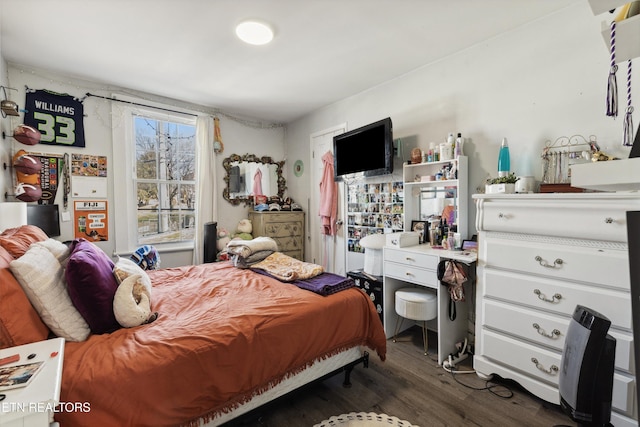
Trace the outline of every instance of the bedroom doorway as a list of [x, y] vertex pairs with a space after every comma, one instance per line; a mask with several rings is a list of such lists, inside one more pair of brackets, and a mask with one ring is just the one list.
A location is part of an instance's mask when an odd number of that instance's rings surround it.
[[[344, 232], [344, 227], [340, 225], [336, 236], [327, 236], [320, 234], [321, 225], [318, 214], [319, 210], [319, 187], [324, 169], [321, 157], [328, 151], [333, 152], [333, 136], [346, 132], [346, 123], [323, 130], [310, 135], [311, 153], [310, 163], [311, 167], [310, 188], [309, 224], [310, 228], [307, 233], [312, 262], [322, 265], [326, 271], [337, 274], [346, 275], [345, 264], [346, 250]], [[338, 183], [338, 208], [337, 217], [338, 221], [343, 220], [345, 207], [344, 198], [344, 183]]]

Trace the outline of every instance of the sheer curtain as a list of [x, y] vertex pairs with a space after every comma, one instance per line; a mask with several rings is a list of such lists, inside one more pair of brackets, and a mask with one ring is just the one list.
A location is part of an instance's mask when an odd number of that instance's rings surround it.
[[197, 149], [196, 150], [196, 193], [197, 197], [196, 226], [193, 255], [193, 264], [199, 264], [203, 263], [204, 246], [203, 248], [204, 224], [213, 221], [217, 221], [217, 192], [216, 167], [214, 145], [214, 125], [213, 118], [209, 116], [198, 116], [196, 124]]

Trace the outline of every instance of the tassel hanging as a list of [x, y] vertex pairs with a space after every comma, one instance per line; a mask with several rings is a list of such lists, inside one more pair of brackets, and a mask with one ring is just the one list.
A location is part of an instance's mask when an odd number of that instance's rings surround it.
[[617, 84], [616, 73], [618, 68], [615, 62], [615, 34], [616, 24], [614, 20], [611, 24], [611, 63], [608, 81], [606, 105], [606, 115], [616, 118], [618, 114]]
[[625, 115], [623, 123], [623, 146], [633, 146], [633, 127], [632, 114], [634, 110], [632, 105], [631, 92], [631, 82], [632, 62], [631, 60], [628, 61], [627, 78], [627, 106]]
[[219, 118], [215, 116], [214, 121], [214, 151], [217, 155], [218, 154], [222, 153], [224, 149], [224, 145], [222, 141], [221, 133], [220, 129]]

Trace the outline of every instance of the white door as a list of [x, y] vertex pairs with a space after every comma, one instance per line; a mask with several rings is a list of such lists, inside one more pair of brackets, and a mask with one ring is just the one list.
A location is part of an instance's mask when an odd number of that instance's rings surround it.
[[[344, 227], [339, 226], [337, 236], [326, 236], [321, 234], [321, 227], [319, 214], [319, 190], [324, 168], [321, 157], [328, 151], [333, 152], [333, 136], [346, 132], [346, 124], [342, 124], [313, 134], [310, 138], [311, 144], [311, 157], [310, 161], [311, 178], [309, 218], [310, 230], [306, 233], [309, 238], [309, 247], [311, 251], [311, 262], [322, 265], [326, 271], [338, 274], [345, 275], [345, 256], [346, 248], [344, 234]], [[337, 218], [339, 225], [344, 217], [344, 184], [338, 183], [338, 209]]]

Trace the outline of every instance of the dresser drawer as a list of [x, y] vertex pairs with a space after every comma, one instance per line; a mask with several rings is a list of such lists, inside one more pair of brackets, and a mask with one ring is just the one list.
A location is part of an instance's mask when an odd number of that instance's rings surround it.
[[[559, 374], [561, 353], [546, 349], [511, 338], [492, 331], [484, 331], [483, 335], [482, 356], [492, 359], [497, 362], [522, 372], [540, 381], [542, 381], [557, 387]], [[537, 360], [537, 365], [532, 359]]]
[[629, 291], [629, 269], [627, 252], [622, 250], [575, 246], [505, 239], [488, 237], [481, 243], [484, 250], [483, 260], [486, 265], [525, 273], [575, 281], [581, 281]]
[[277, 243], [278, 249], [280, 252], [284, 252], [301, 250], [303, 245], [302, 240], [300, 236], [295, 236], [291, 237], [287, 236], [281, 237], [276, 236], [272, 236], [273, 240]]
[[264, 229], [266, 234], [271, 237], [299, 236], [301, 236], [303, 231], [303, 223], [300, 221], [295, 221], [293, 222], [269, 222], [265, 224]]
[[384, 250], [384, 256], [385, 260], [403, 264], [410, 266], [436, 270], [437, 268], [439, 258], [436, 256], [407, 250], [385, 247]]
[[[482, 303], [483, 317], [480, 321], [484, 327], [498, 331], [542, 345], [549, 347], [562, 353], [567, 330], [571, 319], [500, 302], [485, 299]], [[609, 332], [616, 340], [616, 349], [615, 364], [616, 368], [632, 373], [634, 369], [632, 365], [633, 349], [633, 339], [630, 333], [617, 332], [610, 330]]]
[[304, 221], [304, 213], [300, 212], [266, 211], [268, 212], [249, 212], [250, 219], [253, 221], [261, 221], [265, 223], [273, 223], [278, 222], [282, 223], [293, 222], [297, 222]]
[[437, 288], [439, 283], [436, 271], [420, 268], [405, 264], [401, 264], [393, 262], [385, 261], [384, 264], [384, 272], [385, 276], [417, 284], [434, 288]]
[[[533, 201], [513, 198], [515, 199], [493, 199], [489, 201], [484, 200], [477, 202], [482, 204], [482, 213], [477, 222], [479, 231], [495, 231], [575, 238], [619, 242], [626, 242], [626, 210], [639, 209], [639, 202], [627, 200], [597, 200], [589, 199], [563, 200], [553, 199]], [[585, 236], [585, 230], [589, 230], [589, 234]]]
[[[557, 387], [558, 385], [561, 363], [561, 354], [532, 345], [520, 342], [512, 338], [489, 331], [485, 331], [483, 341], [483, 355], [508, 366], [518, 371], [523, 372], [540, 381], [548, 383]], [[632, 376], [616, 372], [614, 376], [612, 399], [612, 406], [619, 411], [629, 416], [633, 416], [635, 397], [635, 382]]]
[[478, 272], [483, 284], [481, 296], [526, 305], [533, 308], [556, 313], [568, 318], [572, 316], [577, 305], [583, 305], [593, 309], [608, 317], [615, 327], [631, 331], [632, 323], [629, 292], [587, 286], [559, 280], [536, 277], [508, 271], [498, 270], [487, 267], [481, 267]]
[[511, 335], [549, 347], [558, 351], [562, 352], [564, 344], [564, 340], [570, 319], [568, 318], [547, 314], [526, 309], [522, 307], [485, 299], [482, 303], [483, 317], [481, 320], [483, 326]]

